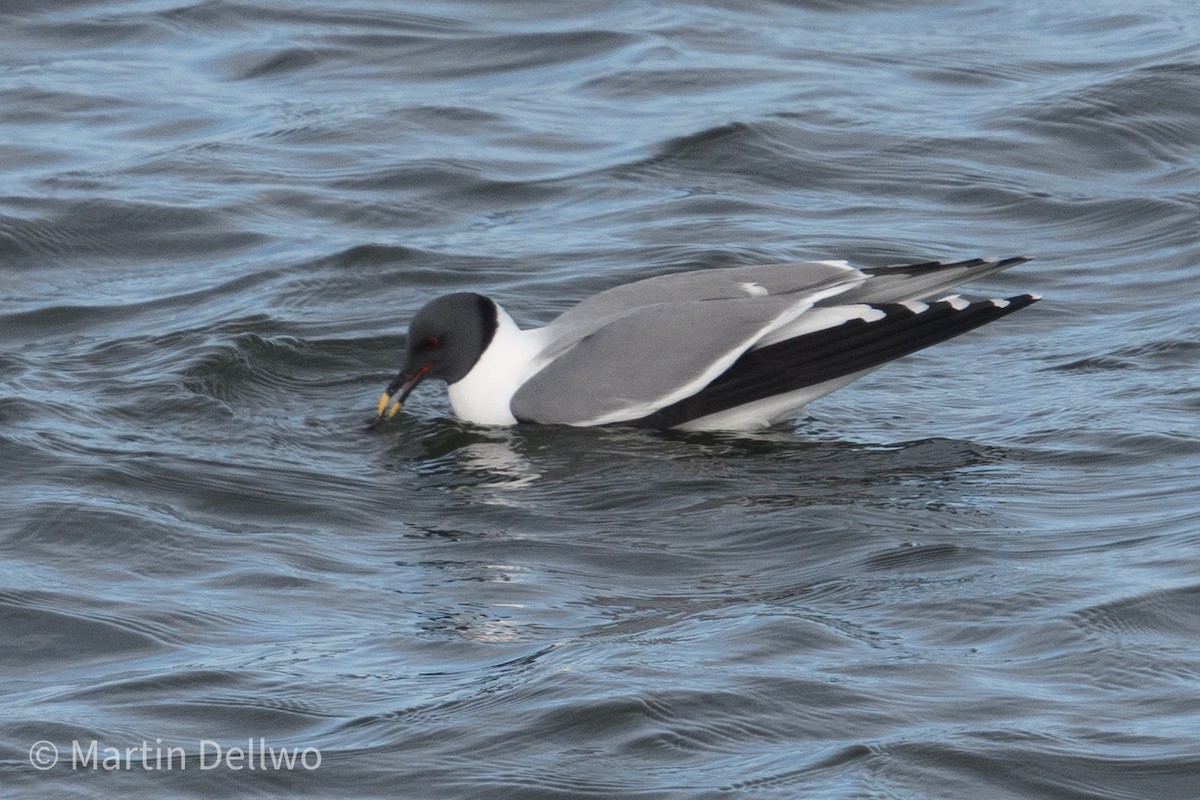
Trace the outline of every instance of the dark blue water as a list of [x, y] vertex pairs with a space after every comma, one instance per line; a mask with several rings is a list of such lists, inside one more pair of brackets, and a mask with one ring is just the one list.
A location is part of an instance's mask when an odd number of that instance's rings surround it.
[[[858, 2], [620, 3], [129, 3], [6, 3], [0, 6], [0, 792], [4, 797], [809, 798], [1192, 798], [1200, 796], [1200, 323], [1200, 17], [1192, 2], [939, 3]], [[433, 295], [465, 288], [489, 293], [528, 325], [543, 322], [596, 290], [672, 270], [809, 258], [846, 258], [859, 265], [1018, 253], [1038, 260], [974, 286], [980, 296], [1038, 291], [1044, 302], [987, 328], [907, 358], [817, 403], [797, 422], [742, 436], [548, 428], [481, 429], [454, 422], [442, 391], [422, 390], [397, 425], [366, 430], [377, 396], [399, 365], [408, 317]], [[263, 749], [300, 758], [275, 767]]]

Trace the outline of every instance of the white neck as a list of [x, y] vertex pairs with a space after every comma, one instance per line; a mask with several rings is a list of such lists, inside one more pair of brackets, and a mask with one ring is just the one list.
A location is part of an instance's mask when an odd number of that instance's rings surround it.
[[514, 425], [517, 421], [510, 410], [510, 402], [517, 389], [532, 375], [546, 365], [546, 360], [539, 357], [545, 343], [541, 329], [522, 331], [504, 310], [497, 305], [497, 329], [492, 340], [470, 372], [457, 382], [448, 386], [448, 395], [456, 416], [465, 421], [485, 425]]

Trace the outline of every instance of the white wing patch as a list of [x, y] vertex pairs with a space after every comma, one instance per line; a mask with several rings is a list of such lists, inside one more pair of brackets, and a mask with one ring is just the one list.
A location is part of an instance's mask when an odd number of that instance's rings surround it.
[[750, 296], [765, 296], [769, 294], [769, 291], [758, 283], [750, 282], [739, 283], [739, 287]]
[[937, 302], [943, 302], [949, 304], [951, 308], [957, 311], [961, 311], [967, 308], [971, 303], [960, 295], [955, 294], [940, 298]]
[[839, 325], [852, 320], [861, 320], [867, 322], [875, 322], [883, 319], [886, 315], [884, 311], [866, 304], [854, 304], [841, 306], [814, 307], [801, 314], [796, 320], [769, 333], [755, 343], [753, 350], [799, 336]]

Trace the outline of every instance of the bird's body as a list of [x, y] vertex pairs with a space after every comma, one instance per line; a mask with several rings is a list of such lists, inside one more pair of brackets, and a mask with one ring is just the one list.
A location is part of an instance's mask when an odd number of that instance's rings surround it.
[[616, 424], [697, 429], [745, 429], [769, 424], [894, 359], [992, 321], [1040, 299], [1033, 295], [971, 302], [957, 296], [923, 302], [963, 283], [1028, 260], [1012, 258], [857, 269], [841, 261], [739, 267], [669, 274], [616, 287], [586, 299], [542, 328], [522, 330], [496, 302], [475, 293], [458, 293], [433, 300], [416, 314], [410, 329], [407, 364], [380, 399], [379, 415], [391, 417], [414, 387], [427, 377], [445, 379], [454, 414], [466, 421], [490, 426], [529, 422], [586, 426]]

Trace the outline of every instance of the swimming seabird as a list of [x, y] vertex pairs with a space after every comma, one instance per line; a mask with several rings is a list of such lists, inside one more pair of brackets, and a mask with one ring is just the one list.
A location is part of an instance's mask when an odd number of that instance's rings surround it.
[[379, 418], [390, 420], [421, 381], [445, 380], [453, 412], [462, 420], [483, 425], [511, 425], [521, 422], [591, 426], [620, 424], [646, 427], [732, 430], [764, 426], [792, 414], [811, 401], [848, 384], [885, 363], [1006, 316], [1040, 299], [1036, 294], [973, 301], [945, 291], [1029, 260], [1018, 257], [856, 268], [843, 261], [817, 261], [701, 270], [663, 275], [608, 289], [577, 304], [543, 327], [522, 330], [496, 302], [481, 294], [461, 292], [434, 299], [415, 314], [409, 329], [405, 365], [378, 400]]

